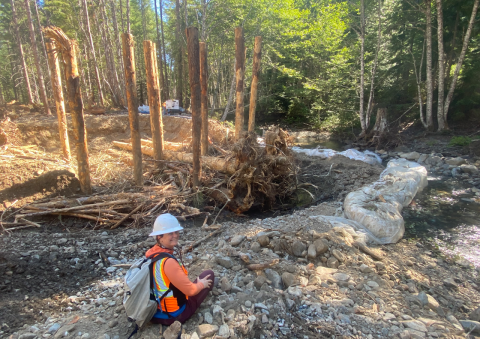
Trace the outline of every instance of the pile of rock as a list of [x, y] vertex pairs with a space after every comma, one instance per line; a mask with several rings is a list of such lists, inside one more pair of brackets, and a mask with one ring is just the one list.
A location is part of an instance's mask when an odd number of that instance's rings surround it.
[[[319, 338], [325, 337], [382, 338], [444, 338], [465, 337], [465, 331], [477, 334], [480, 329], [478, 308], [480, 304], [478, 273], [455, 265], [449, 265], [418, 244], [405, 242], [374, 249], [361, 246], [356, 238], [356, 233], [346, 228], [332, 228], [315, 217], [319, 211], [330, 211], [334, 214], [339, 205], [335, 203], [316, 206], [288, 215], [240, 224], [228, 222], [223, 225], [225, 232], [204, 242], [190, 254], [183, 255], [192, 279], [206, 268], [214, 269], [216, 280], [212, 294], [202, 305], [198, 313], [182, 325], [182, 339], [219, 338]], [[55, 238], [57, 256], [55, 265], [65, 271], [68, 266], [76, 275], [93, 270], [100, 276], [91, 283], [83, 282], [76, 292], [61, 298], [52, 308], [48, 318], [33, 325], [26, 325], [12, 335], [11, 339], [58, 338], [83, 338], [126, 339], [133, 329], [126, 319], [122, 304], [124, 269], [110, 266], [97, 256], [100, 247], [111, 260], [132, 262], [141, 256], [153, 243], [146, 230], [129, 230], [108, 235], [92, 236], [92, 232], [68, 234]], [[39, 238], [12, 235], [10, 239], [20, 252], [30, 247], [32, 256], [37, 254]], [[139, 333], [138, 338], [159, 338], [160, 329], [159, 325], [149, 325]], [[188, 243], [204, 236], [199, 228], [187, 228], [182, 240]], [[169, 331], [162, 334], [164, 338], [171, 339]], [[253, 265], [262, 265], [263, 269], [253, 270]], [[41, 258], [49, 258], [44, 252], [38, 252]], [[75, 269], [75, 257], [82, 266]]]

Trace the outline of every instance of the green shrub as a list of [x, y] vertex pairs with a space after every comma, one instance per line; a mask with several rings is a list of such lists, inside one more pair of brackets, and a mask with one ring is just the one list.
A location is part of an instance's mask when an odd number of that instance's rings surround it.
[[471, 138], [464, 136], [455, 136], [454, 138], [453, 136], [449, 143], [450, 146], [465, 146], [470, 144], [472, 140]]

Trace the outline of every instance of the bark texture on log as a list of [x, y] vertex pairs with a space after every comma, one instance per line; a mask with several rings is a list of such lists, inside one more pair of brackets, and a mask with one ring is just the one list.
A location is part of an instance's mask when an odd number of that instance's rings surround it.
[[235, 63], [236, 71], [236, 105], [235, 128], [235, 132], [236, 140], [239, 140], [242, 136], [244, 120], [244, 75], [245, 53], [245, 45], [243, 29], [242, 27], [235, 27], [235, 51], [236, 65]]
[[201, 93], [200, 78], [199, 51], [198, 28], [194, 27], [187, 27], [187, 42], [188, 54], [189, 74], [191, 98], [192, 128], [192, 138], [193, 160], [193, 172], [192, 181], [193, 187], [197, 187], [199, 182], [199, 177], [201, 176], [200, 157], [200, 145], [202, 121], [201, 110]]
[[[206, 156], [201, 156], [201, 164], [203, 167], [210, 168], [219, 172], [228, 174], [232, 175], [237, 171], [237, 167], [235, 159], [227, 160], [223, 158], [219, 158]], [[188, 163], [193, 164], [193, 153], [187, 153], [164, 150], [163, 155], [164, 160]], [[122, 149], [131, 150], [132, 148], [131, 144], [117, 141], [113, 141], [113, 145]], [[143, 154], [153, 157], [153, 148], [146, 146], [142, 146], [141, 150]]]
[[79, 180], [82, 192], [90, 195], [92, 191], [91, 186], [86, 130], [83, 112], [83, 104], [80, 85], [80, 79], [77, 62], [76, 53], [76, 41], [70, 40], [60, 28], [52, 26], [44, 28], [45, 36], [50, 38], [55, 41], [61, 52], [64, 60], [64, 66], [67, 89], [67, 95], [72, 118], [74, 140], [76, 147], [77, 154], [78, 172]]
[[201, 93], [201, 117], [202, 121], [201, 130], [201, 155], [207, 155], [209, 142], [208, 141], [208, 105], [207, 88], [208, 72], [207, 53], [206, 42], [200, 42], [200, 71]]
[[[164, 141], [163, 144], [163, 150], [177, 151], [181, 151], [181, 149], [185, 146], [181, 143], [179, 143]], [[141, 140], [141, 145], [144, 146], [153, 147], [154, 144], [152, 140], [142, 139]]]
[[146, 69], [148, 98], [150, 109], [150, 117], [154, 155], [154, 160], [162, 160], [163, 144], [163, 125], [162, 118], [161, 99], [157, 69], [156, 56], [156, 45], [151, 41], [144, 41], [143, 44]]
[[46, 46], [51, 77], [51, 81], [53, 93], [55, 99], [57, 116], [59, 128], [59, 136], [62, 149], [65, 160], [70, 161], [71, 157], [68, 134], [66, 114], [63, 92], [62, 87], [61, 76], [58, 58], [57, 49], [54, 42], [47, 41]]
[[134, 171], [134, 181], [137, 186], [142, 186], [143, 182], [142, 163], [140, 134], [139, 130], [138, 103], [136, 85], [135, 60], [134, 55], [134, 44], [133, 35], [127, 33], [123, 33], [122, 36], [123, 58], [124, 62], [127, 98], [131, 134]]
[[255, 116], [257, 97], [258, 78], [260, 69], [261, 57], [261, 51], [262, 37], [258, 35], [255, 39], [254, 52], [253, 63], [252, 76], [251, 91], [250, 100], [249, 113], [248, 132], [255, 132]]

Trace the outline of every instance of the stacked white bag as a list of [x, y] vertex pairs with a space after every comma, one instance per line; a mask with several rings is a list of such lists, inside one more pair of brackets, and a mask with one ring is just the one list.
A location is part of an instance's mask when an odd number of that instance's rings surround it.
[[405, 231], [404, 222], [401, 212], [403, 208], [409, 205], [417, 193], [427, 186], [427, 170], [422, 166], [417, 163], [408, 161], [404, 159], [397, 159], [389, 162], [386, 169], [382, 173], [379, 180], [357, 191], [349, 193], [345, 199], [344, 204], [344, 212], [346, 217], [357, 222], [362, 225], [367, 233], [373, 235], [372, 240], [381, 244], [395, 243], [403, 237]]

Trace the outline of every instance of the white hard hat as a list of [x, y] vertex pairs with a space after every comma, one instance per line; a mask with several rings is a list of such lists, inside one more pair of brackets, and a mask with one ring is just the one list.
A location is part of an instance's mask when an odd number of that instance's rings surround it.
[[178, 221], [177, 218], [172, 215], [168, 213], [164, 213], [166, 214], [162, 214], [156, 218], [153, 228], [152, 233], [148, 236], [155, 236], [183, 230], [183, 228]]

